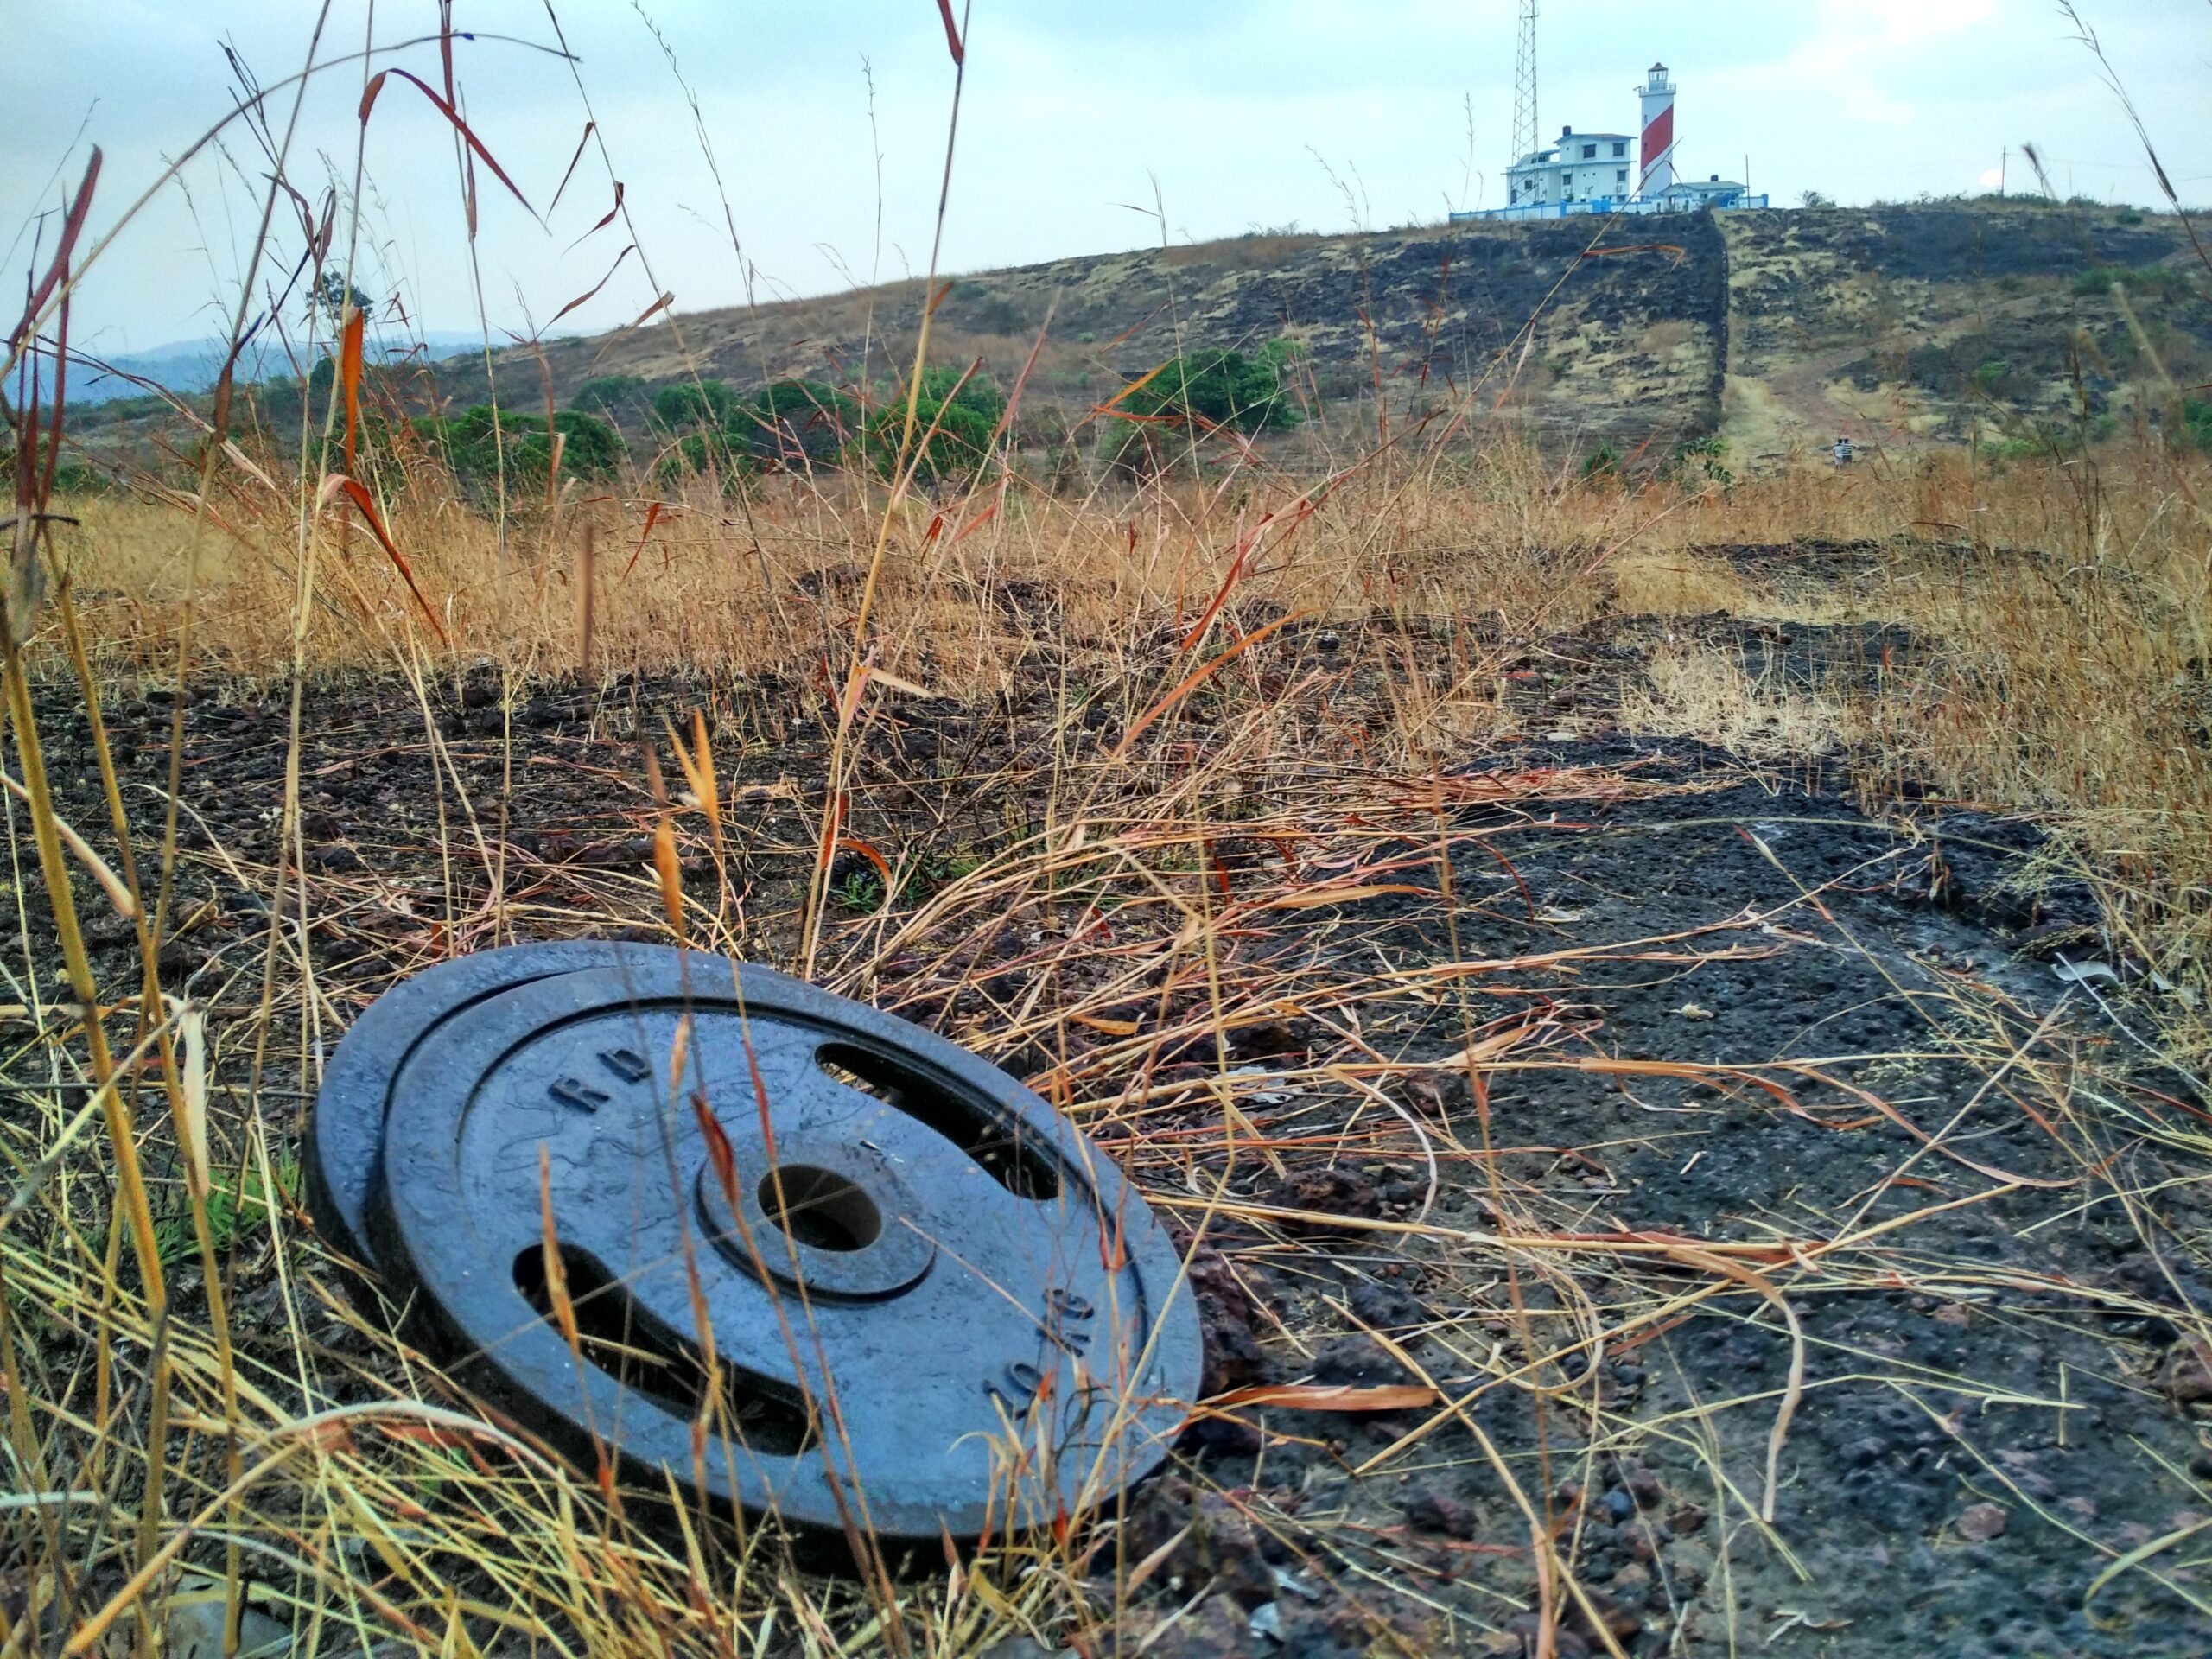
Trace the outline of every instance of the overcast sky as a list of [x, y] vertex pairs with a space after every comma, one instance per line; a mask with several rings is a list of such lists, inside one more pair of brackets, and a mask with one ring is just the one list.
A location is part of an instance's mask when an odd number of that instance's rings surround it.
[[[455, 0], [458, 76], [469, 119], [538, 217], [480, 171], [480, 221], [473, 260], [494, 329], [539, 324], [600, 281], [633, 237], [622, 220], [590, 233], [614, 199], [607, 164], [588, 150], [556, 208], [552, 200], [593, 109], [639, 247], [563, 328], [626, 324], [665, 286], [683, 309], [816, 292], [926, 269], [955, 73], [934, 0], [556, 0], [575, 63], [550, 53], [555, 29], [544, 0]], [[952, 272], [1287, 225], [1329, 232], [1436, 220], [1452, 207], [1498, 205], [1511, 123], [1516, 0], [976, 0], [942, 269]], [[1656, 59], [1675, 75], [1681, 169], [1738, 176], [1792, 204], [1808, 188], [1851, 202], [1993, 188], [2008, 145], [2012, 187], [2034, 187], [2020, 147], [2034, 143], [2061, 191], [2150, 204], [2157, 189], [2117, 99], [2051, 0], [1543, 0], [1540, 55], [1541, 129], [1636, 130], [1635, 85]], [[232, 105], [226, 43], [264, 85], [296, 73], [305, 60], [315, 0], [0, 0], [11, 62], [10, 118], [0, 128], [0, 239], [16, 271], [92, 143], [106, 153], [91, 229], [100, 233]], [[140, 350], [226, 327], [269, 166], [251, 134], [235, 124], [128, 228], [85, 283], [74, 321], [78, 338], [110, 351]], [[438, 330], [473, 329], [479, 313], [451, 132], [427, 99], [393, 78], [368, 124], [359, 286]], [[2080, 0], [2185, 201], [2212, 201], [2212, 8], [2206, 0]], [[289, 176], [309, 196], [353, 178], [368, 0], [333, 0], [321, 60], [300, 117]], [[436, 60], [435, 0], [377, 0], [375, 62], [439, 80]], [[302, 236], [289, 208], [278, 219], [282, 264], [297, 259]], [[288, 92], [269, 105], [278, 133], [292, 111]]]

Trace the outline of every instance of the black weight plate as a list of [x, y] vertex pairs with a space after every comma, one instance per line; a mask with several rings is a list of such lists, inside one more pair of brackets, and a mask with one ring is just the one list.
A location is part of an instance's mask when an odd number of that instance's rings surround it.
[[416, 974], [378, 998], [350, 1027], [328, 1061], [305, 1134], [305, 1183], [308, 1208], [323, 1240], [340, 1253], [374, 1268], [365, 1222], [370, 1194], [378, 1177], [389, 1096], [394, 1080], [423, 1039], [442, 1021], [496, 995], [532, 980], [577, 970], [632, 966], [677, 954], [666, 946], [588, 940], [532, 944], [492, 950], [443, 962]]
[[[468, 1382], [515, 1417], [583, 1453], [594, 1435], [654, 1487], [664, 1476], [809, 1529], [861, 1526], [886, 1541], [964, 1539], [1091, 1506], [1158, 1465], [1198, 1384], [1198, 1318], [1166, 1233], [1108, 1159], [1032, 1092], [975, 1056], [908, 1023], [752, 966], [702, 976], [693, 961], [544, 979], [483, 1002], [424, 1039], [394, 1096], [372, 1231], [380, 1258], [411, 1274], [418, 1306]], [[698, 1296], [729, 1387], [700, 1465], [691, 1433], [707, 1385], [693, 1295]], [[582, 1358], [556, 1325], [544, 1262], [547, 1196]], [[1023, 1474], [1006, 1475], [1018, 1443]]]

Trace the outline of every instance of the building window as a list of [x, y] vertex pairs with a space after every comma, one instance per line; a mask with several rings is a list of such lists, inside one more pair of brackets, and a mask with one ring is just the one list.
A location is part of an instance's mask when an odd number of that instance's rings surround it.
[[1616, 180], [1617, 183], [1625, 184], [1628, 180], [1628, 172], [1626, 168], [1617, 169]]
[[1586, 143], [1582, 148], [1582, 155], [1584, 159], [1594, 159], [1597, 153], [1597, 146], [1593, 143]]
[[1616, 157], [1625, 156], [1625, 141], [1617, 141], [1612, 143], [1611, 151], [1612, 156]]

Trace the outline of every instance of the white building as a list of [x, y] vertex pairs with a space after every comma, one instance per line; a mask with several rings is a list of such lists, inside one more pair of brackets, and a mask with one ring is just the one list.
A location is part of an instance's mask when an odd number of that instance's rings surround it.
[[1638, 92], [1643, 124], [1640, 135], [1563, 130], [1555, 143], [1522, 156], [1507, 169], [1507, 203], [1500, 208], [1452, 213], [1452, 219], [1549, 219], [1586, 213], [1635, 215], [1766, 208], [1767, 197], [1750, 194], [1747, 184], [1713, 175], [1704, 181], [1681, 180], [1675, 172], [1676, 139], [1674, 120], [1676, 89], [1664, 64], [1654, 64]]
[[1629, 197], [1635, 193], [1634, 136], [1618, 133], [1576, 133], [1568, 126], [1553, 146], [1525, 156], [1508, 169], [1509, 207], [1517, 208]]

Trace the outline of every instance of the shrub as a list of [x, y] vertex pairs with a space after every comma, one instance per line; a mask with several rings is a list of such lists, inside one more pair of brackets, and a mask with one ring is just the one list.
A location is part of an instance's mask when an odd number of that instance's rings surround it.
[[2190, 440], [2201, 448], [2212, 453], [2212, 401], [2190, 398], [2184, 400], [2183, 407], [2183, 429]]
[[759, 396], [734, 406], [722, 429], [730, 448], [760, 463], [792, 467], [831, 466], [861, 426], [861, 409], [856, 398], [822, 382], [783, 379], [771, 384]]
[[741, 443], [734, 443], [728, 434], [718, 430], [684, 434], [656, 459], [652, 470], [655, 482], [671, 486], [690, 478], [709, 478], [717, 480], [723, 494], [734, 495], [744, 493], [760, 469], [752, 452]]
[[1586, 455], [1581, 469], [1581, 476], [1586, 482], [1618, 477], [1620, 468], [1620, 455], [1615, 445], [1609, 441], [1603, 441]]
[[1224, 426], [1249, 433], [1294, 427], [1304, 418], [1302, 410], [1281, 384], [1281, 368], [1296, 350], [1290, 341], [1276, 341], [1254, 359], [1232, 351], [1216, 350], [1186, 353], [1172, 359], [1121, 404], [1132, 414], [1167, 416], [1180, 423], [1196, 418], [1207, 426]]
[[1294, 428], [1303, 420], [1303, 411], [1282, 383], [1281, 369], [1300, 350], [1294, 342], [1279, 339], [1254, 357], [1221, 349], [1181, 354], [1169, 360], [1117, 403], [1116, 409], [1139, 419], [1112, 421], [1103, 435], [1102, 450], [1109, 465], [1126, 472], [1150, 473], [1169, 450], [1166, 429], [1197, 425], [1203, 432], [1221, 427], [1248, 433]]
[[588, 378], [576, 389], [570, 400], [571, 407], [610, 418], [639, 410], [646, 404], [646, 384], [641, 377], [629, 374], [610, 374]]
[[[914, 476], [931, 483], [963, 480], [977, 474], [987, 463], [998, 414], [987, 412], [963, 400], [940, 401], [924, 390], [915, 412], [914, 442], [921, 446]], [[881, 405], [866, 423], [865, 443], [868, 459], [882, 476], [896, 477], [901, 461], [900, 445], [906, 429], [906, 404], [903, 398]]]
[[741, 401], [728, 385], [721, 380], [710, 378], [678, 383], [663, 387], [652, 398], [652, 412], [657, 421], [672, 431], [699, 428], [725, 428]]
[[[452, 419], [421, 418], [416, 429], [444, 448], [449, 465], [464, 485], [480, 487], [497, 479], [503, 454], [509, 483], [543, 485], [547, 478], [552, 447], [546, 416], [502, 411], [496, 415], [489, 405], [477, 405]], [[554, 415], [551, 429], [562, 435], [561, 471], [579, 480], [600, 480], [613, 474], [626, 453], [620, 436], [609, 423], [595, 416], [571, 409]]]
[[1718, 435], [1709, 435], [1683, 443], [1658, 467], [1658, 475], [1662, 480], [1675, 482], [1689, 493], [1700, 494], [1714, 489], [1725, 493], [1732, 490], [1735, 480], [1732, 470], [1726, 465], [1726, 444]]
[[[983, 414], [995, 423], [1005, 409], [1005, 397], [984, 372], [966, 373], [948, 365], [925, 368], [919, 378], [919, 398], [925, 403], [943, 403], [948, 396], [957, 404]], [[901, 386], [893, 399], [903, 406], [905, 388]]]
[[2188, 286], [2181, 273], [2171, 268], [2156, 264], [2136, 268], [2112, 265], [2094, 265], [2076, 275], [2073, 286], [2076, 295], [2086, 297], [2105, 294], [2115, 284], [2139, 292], [2158, 295], [2176, 295], [2187, 293]]

